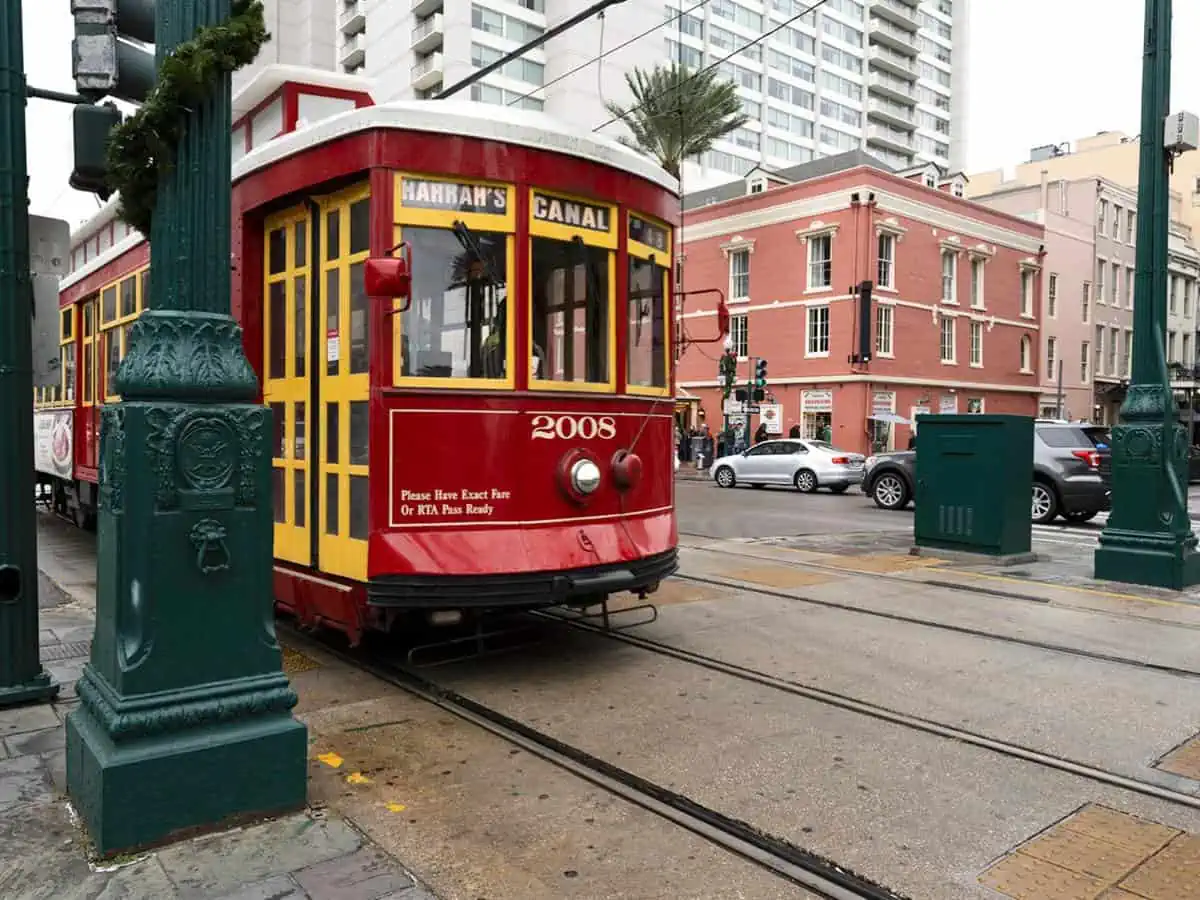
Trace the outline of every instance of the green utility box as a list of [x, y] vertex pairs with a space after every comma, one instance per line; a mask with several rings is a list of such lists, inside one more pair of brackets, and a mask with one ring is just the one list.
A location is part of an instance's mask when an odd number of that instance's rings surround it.
[[1034, 420], [1030, 417], [1007, 415], [941, 415], [917, 416], [918, 433], [915, 466], [915, 513], [914, 534], [916, 546], [1002, 557], [1031, 553], [1030, 493], [1033, 462]]

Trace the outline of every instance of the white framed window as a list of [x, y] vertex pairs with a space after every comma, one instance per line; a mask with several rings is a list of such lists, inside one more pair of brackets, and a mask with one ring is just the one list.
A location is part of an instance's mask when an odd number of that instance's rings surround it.
[[1085, 281], [1083, 287], [1081, 298], [1081, 319], [1082, 323], [1086, 324], [1090, 321], [1091, 305], [1091, 292], [1092, 286], [1091, 282]]
[[1047, 315], [1053, 318], [1057, 318], [1057, 299], [1058, 277], [1057, 273], [1050, 273], [1048, 278], [1047, 311]]
[[1089, 342], [1085, 341], [1080, 343], [1080, 379], [1085, 385], [1090, 381], [1090, 346]]
[[1103, 325], [1096, 325], [1095, 330], [1094, 353], [1095, 358], [1093, 371], [1096, 375], [1100, 375], [1104, 374], [1104, 349], [1106, 330]]
[[1095, 301], [1099, 306], [1105, 304], [1105, 284], [1107, 264], [1105, 260], [1097, 260], [1094, 295]]
[[1119, 286], [1121, 274], [1121, 265], [1114, 261], [1111, 265], [1111, 278], [1112, 304], [1115, 308], [1120, 306], [1120, 293]]
[[828, 356], [830, 345], [830, 307], [826, 305], [806, 307], [806, 332], [807, 336], [806, 351], [806, 356]]
[[830, 289], [832, 282], [832, 234], [822, 234], [809, 237], [807, 241], [808, 267], [808, 290]]
[[984, 326], [982, 322], [972, 321], [969, 326], [969, 365], [976, 367], [982, 367], [983, 363], [983, 338]]
[[748, 194], [757, 194], [765, 192], [767, 183], [765, 178], [759, 178], [751, 179], [748, 184]]
[[939, 320], [939, 339], [940, 361], [945, 364], [954, 364], [956, 360], [956, 327], [955, 318], [950, 316], [942, 316]]
[[1184, 279], [1182, 296], [1183, 300], [1183, 317], [1191, 317], [1192, 301], [1196, 282], [1191, 279]]
[[1169, 291], [1169, 313], [1173, 315], [1177, 314], [1178, 300], [1178, 289], [1180, 280], [1178, 276], [1170, 274]]
[[1195, 361], [1192, 355], [1191, 335], [1185, 332], [1181, 337], [1181, 352], [1180, 361], [1189, 368], [1195, 366]]
[[1136, 212], [1130, 208], [1126, 215], [1126, 227], [1125, 242], [1130, 245], [1134, 245], [1136, 238]]
[[1117, 346], [1121, 332], [1118, 328], [1112, 327], [1110, 331], [1109, 337], [1106, 348], [1106, 369], [1110, 374], [1115, 376], [1119, 374], [1117, 367]]
[[1133, 334], [1132, 329], [1124, 329], [1122, 340], [1121, 363], [1121, 371], [1124, 377], [1129, 377], [1131, 373], [1131, 354], [1133, 338]]
[[964, 198], [964, 188], [962, 182], [954, 182], [952, 186], [952, 195], [959, 198]]
[[1057, 358], [1057, 339], [1054, 337], [1048, 337], [1046, 343], [1046, 368], [1045, 377], [1052, 379], [1056, 377]]
[[730, 288], [730, 298], [736, 300], [749, 299], [750, 273], [750, 253], [748, 249], [740, 249], [729, 252]]
[[1131, 267], [1127, 267], [1126, 272], [1126, 287], [1125, 296], [1127, 308], [1132, 310], [1134, 306], [1135, 290], [1136, 279], [1135, 274], [1135, 269]]
[[1023, 336], [1020, 341], [1019, 350], [1019, 364], [1021, 373], [1031, 373], [1031, 352], [1032, 348], [1031, 343], [1031, 339], [1027, 336]]
[[1118, 205], [1114, 205], [1113, 210], [1113, 214], [1111, 224], [1111, 238], [1114, 240], [1119, 240], [1123, 214], [1123, 208]]
[[885, 357], [893, 357], [894, 317], [895, 309], [892, 305], [879, 304], [877, 308], [876, 348], [876, 354]]
[[971, 261], [971, 304], [973, 308], [981, 309], [985, 307], [984, 289], [985, 259], [976, 258]]
[[1024, 269], [1021, 274], [1021, 316], [1031, 317], [1033, 313], [1034, 283], [1034, 272], [1028, 269]]
[[942, 302], [948, 304], [956, 304], [956, 280], [957, 254], [953, 251], [943, 251], [941, 257], [942, 289]]
[[931, 188], [936, 188], [937, 184], [936, 181], [936, 177], [932, 174], [926, 173], [924, 177], [924, 182], [926, 187]]
[[730, 333], [734, 352], [739, 359], [746, 359], [748, 355], [748, 316], [744, 314], [730, 316]]
[[881, 233], [878, 239], [878, 264], [877, 279], [879, 287], [895, 290], [896, 286], [896, 276], [895, 265], [897, 240], [895, 234]]
[[1099, 204], [1097, 226], [1098, 231], [1102, 234], [1106, 233], [1106, 223], [1108, 215], [1108, 209], [1109, 205], [1107, 200], [1100, 199]]
[[1166, 355], [1168, 363], [1177, 362], [1178, 358], [1176, 351], [1177, 345], [1177, 333], [1173, 330], [1168, 332], [1166, 346]]

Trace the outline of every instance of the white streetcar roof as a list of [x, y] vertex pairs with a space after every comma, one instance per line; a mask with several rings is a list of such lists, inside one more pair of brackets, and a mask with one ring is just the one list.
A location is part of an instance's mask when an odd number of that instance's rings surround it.
[[673, 192], [678, 192], [678, 181], [654, 162], [615, 140], [598, 134], [582, 132], [542, 112], [465, 100], [422, 100], [395, 102], [352, 110], [317, 122], [293, 133], [282, 135], [255, 149], [233, 165], [233, 182], [297, 153], [342, 137], [378, 128], [448, 134], [500, 141], [570, 155], [634, 174]]

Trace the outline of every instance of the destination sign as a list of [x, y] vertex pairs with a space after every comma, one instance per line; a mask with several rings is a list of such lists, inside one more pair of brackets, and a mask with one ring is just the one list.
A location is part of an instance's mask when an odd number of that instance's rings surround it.
[[611, 211], [609, 207], [568, 200], [535, 192], [533, 198], [533, 216], [535, 220], [607, 234], [610, 230]]
[[452, 182], [402, 177], [402, 205], [406, 207], [482, 214], [503, 215], [508, 211], [508, 188], [467, 182]]
[[637, 216], [631, 215], [629, 221], [629, 239], [650, 247], [657, 249], [665, 253], [668, 248], [668, 237], [667, 230]]

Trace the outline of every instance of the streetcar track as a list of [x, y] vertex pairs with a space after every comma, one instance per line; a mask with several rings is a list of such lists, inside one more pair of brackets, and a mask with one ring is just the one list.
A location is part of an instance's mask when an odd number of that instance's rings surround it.
[[329, 642], [281, 621], [277, 627], [288, 634], [294, 644], [313, 646], [330, 655], [486, 731], [527, 752], [672, 823], [827, 900], [905, 900], [909, 899], [816, 853], [697, 802], [691, 798], [629, 772], [446, 687], [442, 687], [389, 660], [368, 657], [365, 651], [349, 651], [332, 646]]
[[[676, 572], [672, 578], [732, 590], [756, 593], [766, 596], [913, 625], [922, 626], [994, 641], [1016, 645], [1150, 671], [1175, 677], [1200, 678], [1200, 670], [1189, 669], [1071, 646], [1015, 636], [999, 634], [981, 629], [887, 611], [871, 609], [787, 592], [740, 581]], [[910, 585], [924, 584], [950, 590], [962, 590], [967, 593], [977, 592], [948, 582], [930, 582], [896, 578]], [[730, 555], [762, 562], [775, 561], [770, 558], [748, 554], [726, 553], [722, 555]], [[861, 574], [853, 570], [835, 569], [844, 574]], [[1175, 623], [1166, 623], [1150, 620], [1168, 627], [1174, 627]], [[987, 590], [986, 595], [990, 596], [994, 593]]]
[[1006, 757], [1019, 759], [1106, 785], [1194, 809], [1200, 810], [1200, 796], [1179, 791], [1067, 758], [946, 724], [801, 682], [774, 676], [754, 669], [651, 639], [605, 628], [572, 618], [571, 614], [533, 612], [535, 616], [699, 667], [877, 720], [989, 750]]

